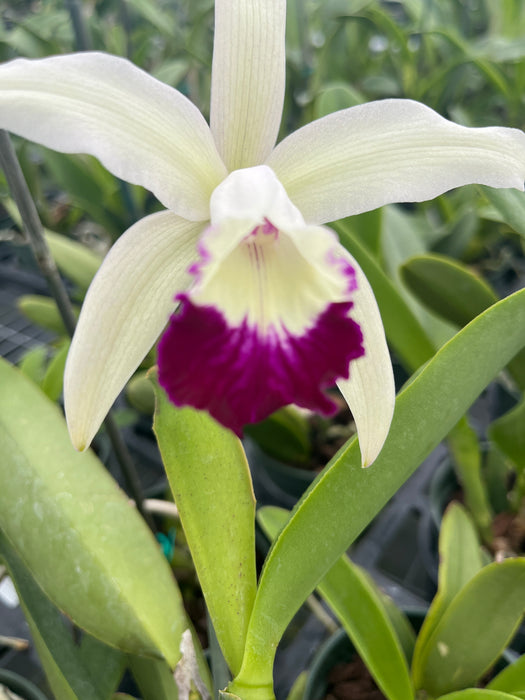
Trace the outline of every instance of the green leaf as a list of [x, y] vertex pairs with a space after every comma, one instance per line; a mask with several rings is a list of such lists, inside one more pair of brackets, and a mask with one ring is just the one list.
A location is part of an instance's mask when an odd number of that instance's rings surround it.
[[[7, 564], [9, 571], [17, 590], [32, 636], [51, 688], [55, 696], [65, 700], [105, 700], [116, 688], [124, 667], [124, 655], [116, 650], [104, 645], [89, 637], [99, 648], [103, 648], [103, 666], [87, 665], [82, 658], [79, 648], [74, 644], [71, 632], [59, 611], [44, 594], [6, 537], [0, 532], [0, 553]], [[87, 638], [82, 641], [87, 643]]]
[[495, 442], [502, 452], [510, 458], [520, 470], [525, 469], [525, 399], [522, 399], [520, 403], [501, 417], [492, 423], [489, 429], [489, 435], [491, 440]]
[[392, 282], [384, 273], [376, 260], [363, 245], [351, 232], [351, 219], [343, 220], [332, 225], [339, 235], [342, 244], [358, 261], [373, 289], [381, 314], [387, 338], [389, 342], [407, 368], [413, 371], [430, 359], [434, 353], [434, 346], [418, 320]]
[[242, 694], [249, 684], [271, 694], [273, 654], [281, 637], [296, 611], [328, 570], [465, 412], [482, 390], [525, 343], [525, 291], [520, 291], [490, 308], [443, 346], [398, 397], [391, 430], [381, 454], [370, 469], [361, 469], [357, 441], [353, 441], [338, 453], [326, 469], [321, 472], [300, 502], [269, 553], [261, 577], [248, 632], [243, 670], [231, 686]]
[[[383, 595], [377, 588], [365, 571], [351, 562], [347, 556], [343, 555], [318, 584], [317, 589], [340, 621], [368, 669], [383, 692], [390, 700], [409, 700], [414, 697], [414, 693], [406, 658], [387, 610], [383, 602]], [[288, 511], [275, 507], [263, 507], [258, 510], [257, 517], [259, 523], [270, 539], [274, 540], [290, 517]]]
[[255, 550], [255, 503], [250, 474], [241, 443], [232, 432], [219, 425], [208, 414], [190, 409], [178, 409], [169, 402], [163, 390], [155, 382], [155, 389], [157, 402], [154, 423], [154, 429], [173, 494], [214, 628], [226, 661], [234, 673], [238, 672], [242, 658], [247, 627], [256, 591]]
[[292, 462], [303, 464], [308, 461], [311, 451], [311, 446], [308, 421], [295, 406], [287, 406], [271, 414], [266, 420], [246, 426], [245, 434], [254, 439], [264, 452], [270, 456], [281, 461]]
[[479, 186], [485, 196], [501, 215], [506, 223], [517, 233], [525, 237], [525, 193], [514, 189], [496, 189], [486, 186]]
[[401, 645], [379, 592], [366, 573], [343, 556], [329, 571], [318, 585], [318, 590], [337, 616], [354, 644], [360, 656], [382, 691], [391, 700], [408, 700], [415, 696], [405, 656]]
[[48, 349], [44, 344], [33, 348], [24, 354], [19, 364], [19, 368], [22, 373], [33, 381], [35, 384], [40, 385], [45, 374], [46, 368]]
[[482, 453], [478, 437], [465, 415], [452, 430], [449, 434], [448, 439], [449, 446], [456, 473], [464, 491], [466, 505], [472, 515], [484, 542], [490, 543], [492, 539], [491, 527], [493, 516], [489, 501], [488, 491], [482, 473]]
[[416, 641], [412, 665], [412, 671], [415, 678], [420, 677], [423, 672], [421, 659], [428, 644], [431, 636], [454, 598], [461, 590], [481, 569], [483, 564], [477, 532], [466, 510], [457, 503], [453, 503], [447, 508], [442, 521], [439, 539], [439, 556], [440, 560], [438, 590], [428, 611]]
[[178, 693], [173, 674], [168, 664], [162, 660], [136, 656], [130, 656], [128, 659], [129, 666], [140, 690], [143, 700], [178, 700]]
[[[18, 297], [17, 304], [18, 308], [23, 315], [31, 321], [38, 325], [59, 335], [63, 336], [67, 335], [63, 321], [55, 301], [49, 297], [41, 295], [35, 295], [29, 294]], [[79, 311], [77, 307], [73, 307], [75, 315], [78, 319]]]
[[[439, 314], [444, 318], [461, 326], [465, 325], [498, 300], [494, 292], [485, 282], [459, 263], [444, 256], [430, 255], [416, 256], [403, 265], [401, 272], [403, 281], [428, 308]], [[525, 352], [519, 352], [509, 364], [509, 370], [520, 388], [525, 390]]]
[[525, 692], [525, 655], [523, 655], [511, 664], [507, 666], [494, 678], [490, 682], [487, 687], [493, 690], [497, 690], [512, 693], [521, 692]]
[[[499, 657], [510, 640], [521, 620], [525, 606], [525, 558], [506, 560], [489, 564], [468, 581], [451, 602], [434, 628], [418, 660], [418, 666], [412, 670], [415, 686], [426, 690], [432, 697], [474, 685]], [[490, 611], [490, 634], [487, 634], [487, 611]]]
[[480, 278], [459, 262], [438, 254], [426, 254], [413, 257], [403, 264], [401, 268], [401, 275], [404, 283], [416, 296], [423, 303], [430, 309], [444, 318], [461, 326], [465, 325], [491, 305], [497, 302], [498, 298], [492, 289]]
[[51, 400], [56, 402], [59, 398], [62, 392], [63, 386], [63, 378], [65, 365], [70, 345], [70, 341], [67, 339], [57, 351], [48, 366], [42, 382], [41, 387], [44, 392]]
[[173, 667], [180, 657], [179, 643], [186, 621], [181, 599], [167, 562], [163, 557], [153, 536], [123, 493], [91, 452], [78, 453], [72, 447], [62, 415], [59, 410], [39, 389], [5, 361], [0, 361], [0, 450], [2, 457], [0, 464], [0, 527], [45, 593], [61, 609], [80, 627], [109, 644], [133, 653], [164, 656]]
[[102, 262], [102, 258], [84, 245], [65, 236], [48, 230], [45, 230], [45, 237], [57, 266], [60, 270], [70, 281], [74, 282], [81, 291], [85, 293]]
[[473, 688], [450, 693], [439, 697], [438, 700], [515, 700], [517, 696], [496, 690]]

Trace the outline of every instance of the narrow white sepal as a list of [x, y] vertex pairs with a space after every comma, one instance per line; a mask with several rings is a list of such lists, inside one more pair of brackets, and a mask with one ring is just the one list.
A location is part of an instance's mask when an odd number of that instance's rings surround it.
[[259, 164], [266, 159], [275, 143], [281, 119], [285, 85], [285, 30], [286, 0], [215, 0], [215, 26], [210, 119], [212, 131], [220, 153], [230, 171]]
[[351, 363], [349, 380], [338, 380], [337, 385], [348, 404], [353, 415], [357, 430], [363, 467], [369, 466], [374, 462], [381, 450], [389, 432], [395, 404], [395, 386], [392, 365], [379, 310], [372, 289], [358, 263], [350, 254], [346, 254], [356, 272], [358, 288], [353, 297], [354, 303], [351, 315], [360, 326], [364, 339], [365, 355]]
[[227, 173], [219, 156], [209, 128], [199, 110], [178, 91], [160, 82], [124, 59], [106, 54], [87, 52], [34, 60], [19, 59], [0, 65], [0, 127], [55, 150], [68, 153], [86, 153], [96, 156], [109, 171], [125, 180], [145, 187], [154, 193], [165, 206], [181, 216], [197, 222], [209, 218], [209, 196]]
[[189, 222], [170, 212], [160, 212], [140, 220], [119, 238], [104, 260], [87, 293], [67, 360], [64, 379], [64, 397], [66, 417], [72, 441], [76, 449], [83, 450], [88, 447], [114, 401], [142, 360], [158, 338], [175, 306], [174, 297], [177, 292], [185, 289], [190, 280], [186, 270], [195, 257], [196, 242], [205, 224]]
[[283, 140], [265, 161], [273, 170], [308, 223], [323, 223], [371, 210], [389, 203], [422, 201], [433, 198], [455, 187], [474, 183], [522, 190], [525, 177], [525, 133], [519, 130], [501, 127], [469, 128], [450, 122], [425, 105], [409, 100], [390, 99], [360, 105], [328, 115], [301, 128]]

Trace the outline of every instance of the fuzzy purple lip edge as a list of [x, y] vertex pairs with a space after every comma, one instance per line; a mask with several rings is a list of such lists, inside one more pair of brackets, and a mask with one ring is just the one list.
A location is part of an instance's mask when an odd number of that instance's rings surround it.
[[172, 403], [179, 407], [188, 406], [207, 411], [220, 423], [242, 438], [244, 425], [262, 420], [281, 407], [293, 403], [325, 415], [333, 415], [337, 406], [325, 392], [338, 379], [348, 379], [351, 361], [364, 355], [363, 338], [359, 325], [348, 315], [353, 305], [351, 301], [330, 303], [310, 328], [299, 336], [271, 328], [265, 333], [245, 320], [238, 326], [229, 325], [221, 311], [213, 306], [195, 305], [186, 293], [176, 296], [181, 305], [172, 316], [158, 346], [159, 381]]

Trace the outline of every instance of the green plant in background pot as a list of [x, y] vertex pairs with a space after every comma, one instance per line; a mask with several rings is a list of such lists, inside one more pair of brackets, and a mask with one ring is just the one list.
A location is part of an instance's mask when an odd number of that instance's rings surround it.
[[[418, 629], [414, 630], [406, 616], [377, 587], [367, 573], [344, 556], [337, 562], [317, 586], [317, 590], [339, 620], [378, 686], [388, 700], [408, 700], [412, 698], [488, 698], [523, 697], [525, 693], [525, 655], [488, 679], [486, 675], [495, 665], [513, 636], [522, 618], [525, 605], [525, 558], [508, 559], [500, 563], [487, 563], [487, 556], [481, 550], [475, 526], [465, 510], [458, 504], [449, 507], [443, 519], [439, 545], [440, 561], [438, 591]], [[288, 518], [288, 512], [268, 506], [259, 510], [258, 519], [269, 536], [274, 539]], [[311, 677], [306, 684], [306, 699], [319, 700], [328, 692], [326, 678]], [[481, 680], [485, 691], [478, 690]], [[356, 690], [362, 679], [356, 679]]]

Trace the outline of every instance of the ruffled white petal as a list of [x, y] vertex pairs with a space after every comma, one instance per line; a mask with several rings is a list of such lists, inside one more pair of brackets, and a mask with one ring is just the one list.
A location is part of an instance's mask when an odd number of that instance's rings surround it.
[[211, 108], [211, 128], [221, 156], [230, 170], [252, 166], [263, 162], [275, 144], [281, 118], [285, 83], [285, 26], [286, 0], [215, 0], [215, 32], [212, 77]]
[[349, 380], [338, 380], [337, 384], [352, 412], [357, 429], [361, 454], [362, 466], [367, 467], [374, 461], [380, 452], [390, 429], [395, 403], [395, 386], [391, 361], [380, 314], [372, 289], [358, 263], [350, 254], [344, 251], [356, 273], [358, 287], [353, 296], [354, 304], [351, 314], [360, 327], [364, 338], [365, 355], [351, 362]]
[[300, 129], [282, 141], [265, 161], [274, 171], [307, 222], [322, 223], [370, 210], [389, 203], [419, 201], [433, 198], [452, 188], [471, 183], [485, 184], [494, 187], [513, 187], [522, 190], [525, 177], [525, 134], [520, 130], [500, 127], [470, 128], [457, 125], [443, 118], [431, 109], [414, 101], [393, 99], [364, 104], [331, 114]]
[[100, 53], [82, 53], [35, 60], [18, 59], [0, 66], [0, 127], [58, 151], [70, 153], [88, 153], [95, 156], [114, 174], [135, 184], [142, 185], [154, 193], [164, 205], [185, 218], [196, 221], [208, 219], [209, 196], [227, 173], [216, 148], [208, 125], [196, 107], [178, 91], [156, 80], [124, 59]]
[[64, 383], [64, 396], [67, 421], [73, 443], [77, 449], [85, 449], [90, 443], [115, 399], [162, 331], [174, 307], [174, 295], [185, 288], [190, 280], [186, 270], [195, 256], [195, 246], [204, 224], [185, 221], [170, 212], [161, 212], [142, 219], [121, 236], [106, 257], [86, 296], [66, 364]]

